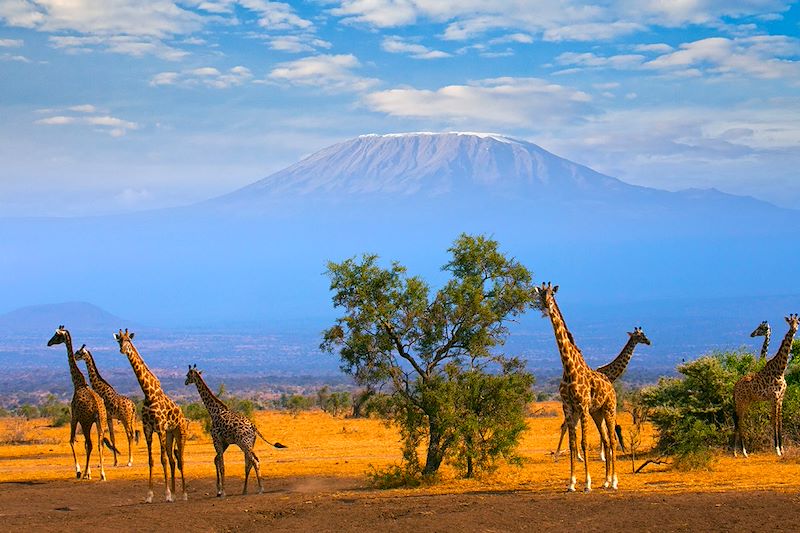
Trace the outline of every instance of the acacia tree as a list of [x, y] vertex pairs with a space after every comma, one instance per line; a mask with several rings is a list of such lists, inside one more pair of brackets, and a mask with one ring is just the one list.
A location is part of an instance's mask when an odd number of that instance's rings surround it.
[[[485, 363], [492, 360], [517, 373], [524, 372], [522, 365], [503, 365], [505, 359], [493, 352], [508, 337], [507, 322], [534, 304], [531, 274], [522, 264], [498, 251], [498, 242], [484, 237], [462, 234], [449, 250], [452, 258], [443, 268], [452, 278], [434, 294], [422, 278], [407, 275], [405, 268], [395, 261], [387, 268], [379, 267], [376, 255], [365, 255], [359, 260], [352, 258], [339, 263], [329, 262], [327, 272], [334, 306], [345, 311], [325, 333], [320, 349], [339, 354], [343, 371], [358, 378], [361, 384], [388, 385], [395, 405], [387, 414], [400, 427], [404, 442], [404, 456], [407, 466], [419, 468], [418, 445], [425, 443], [427, 451], [422, 474], [427, 475], [437, 472], [450, 447], [464, 432], [457, 427], [463, 416], [463, 403], [458, 400], [462, 372], [482, 371]], [[524, 401], [525, 395], [517, 395], [518, 401]]]

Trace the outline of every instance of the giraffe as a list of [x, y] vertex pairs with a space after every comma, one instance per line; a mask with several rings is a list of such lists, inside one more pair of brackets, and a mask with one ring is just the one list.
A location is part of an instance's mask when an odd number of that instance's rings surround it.
[[769, 325], [768, 321], [764, 320], [759, 325], [750, 335], [751, 338], [759, 336], [765, 336], [760, 354], [759, 361], [766, 361], [767, 352], [771, 336], [771, 329]]
[[[121, 421], [127, 437], [129, 450], [127, 466], [132, 466], [132, 442], [135, 434], [135, 439], [138, 444], [138, 430], [135, 430], [136, 414], [136, 407], [133, 401], [117, 392], [110, 384], [103, 379], [97, 368], [91, 353], [84, 343], [75, 354], [75, 360], [83, 360], [86, 364], [92, 389], [101, 397], [105, 405], [111, 444], [116, 447], [113, 425], [113, 418]], [[117, 454], [115, 451], [114, 456], [114, 466], [118, 465]]]
[[737, 456], [737, 445], [741, 443], [742, 453], [747, 458], [747, 453], [742, 439], [741, 428], [741, 421], [751, 403], [762, 401], [770, 401], [772, 406], [771, 419], [773, 434], [773, 442], [777, 455], [781, 456], [783, 452], [782, 439], [782, 402], [787, 385], [784, 375], [788, 362], [791, 346], [798, 329], [800, 321], [797, 314], [791, 314], [784, 319], [790, 326], [777, 352], [765, 365], [761, 370], [745, 375], [736, 382], [733, 392], [735, 409], [734, 416], [734, 456]]
[[245, 460], [245, 474], [243, 494], [247, 494], [247, 487], [251, 466], [255, 473], [260, 493], [264, 493], [260, 475], [259, 460], [253, 450], [257, 435], [270, 445], [277, 447], [285, 447], [279, 443], [273, 444], [268, 442], [248, 418], [229, 409], [209, 388], [201, 376], [202, 372], [190, 365], [186, 377], [185, 386], [194, 383], [203, 402], [211, 418], [211, 434], [216, 454], [214, 461], [216, 467], [217, 485], [217, 497], [225, 498], [224, 480], [225, 476], [224, 459], [224, 453], [230, 444], [236, 444], [243, 452]]
[[[159, 380], [149, 369], [132, 343], [135, 333], [121, 330], [113, 335], [119, 344], [121, 353], [126, 355], [138, 380], [145, 397], [142, 409], [142, 424], [148, 452], [149, 474], [149, 483], [146, 503], [151, 503], [153, 496], [153, 469], [152, 446], [153, 433], [158, 433], [161, 455], [161, 461], [165, 485], [165, 500], [172, 503], [175, 490], [175, 464], [181, 473], [182, 497], [185, 501], [187, 497], [185, 484], [183, 452], [187, 437], [188, 424], [180, 408], [163, 392]], [[171, 484], [167, 484], [167, 460], [169, 460]]]
[[[67, 353], [69, 367], [74, 389], [71, 405], [70, 438], [70, 443], [75, 463], [76, 475], [78, 479], [91, 479], [90, 460], [92, 449], [91, 431], [92, 425], [96, 424], [98, 439], [98, 450], [100, 465], [100, 476], [102, 481], [106, 480], [103, 458], [103, 448], [104, 444], [115, 450], [105, 438], [103, 423], [106, 419], [106, 412], [103, 401], [97, 393], [90, 389], [76, 362], [70, 332], [61, 324], [47, 343], [48, 347], [58, 344], [65, 344]], [[76, 427], [79, 423], [85, 440], [86, 464], [82, 475], [74, 446], [76, 434]]]
[[[575, 458], [577, 454], [577, 437], [576, 432], [578, 421], [581, 426], [581, 450], [586, 457], [587, 431], [590, 416], [594, 421], [596, 426], [601, 428], [601, 421], [605, 422], [607, 428], [615, 428], [616, 406], [616, 394], [612, 384], [606, 376], [589, 368], [577, 346], [571, 341], [571, 337], [554, 297], [559, 287], [544, 283], [539, 287], [533, 288], [543, 315], [550, 318], [560, 355], [563, 368], [562, 380], [559, 388], [565, 412], [565, 417], [569, 422], [568, 428], [570, 453], [570, 480], [567, 490], [571, 492], [575, 491]], [[605, 459], [605, 478], [604, 487], [616, 490], [618, 483], [615, 467], [615, 436], [613, 431], [600, 431], [601, 442], [608, 452]], [[591, 492], [591, 479], [588, 469], [588, 461], [584, 461], [585, 485], [584, 492]]]
[[[596, 371], [606, 375], [613, 384], [624, 372], [632, 356], [637, 344], [651, 345], [651, 343], [643, 331], [642, 327], [635, 327], [633, 332], [628, 332], [629, 338], [616, 358], [607, 364], [597, 368]], [[568, 421], [565, 419], [561, 426], [561, 431], [556, 452], [554, 453], [556, 460], [560, 454], [561, 446], [568, 427]], [[617, 424], [615, 431], [623, 450], [621, 428]], [[601, 460], [605, 461], [605, 451], [601, 448]], [[583, 459], [579, 453], [577, 458], [581, 462]], [[570, 333], [570, 340], [574, 343]], [[599, 427], [598, 431], [603, 431]]]

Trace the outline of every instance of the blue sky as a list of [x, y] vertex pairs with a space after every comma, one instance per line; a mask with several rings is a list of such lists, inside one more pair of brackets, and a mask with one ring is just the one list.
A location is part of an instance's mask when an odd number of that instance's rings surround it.
[[312, 0], [286, 3], [257, 0], [1, 0], [0, 17], [0, 207], [6, 215], [73, 215], [117, 212], [190, 203], [230, 191], [261, 178], [325, 146], [360, 134], [411, 131], [492, 131], [530, 140], [557, 154], [633, 183], [669, 189], [714, 187], [792, 207], [800, 205], [800, 10], [797, 3], [772, 0], [599, 0], [593, 3], [539, 0]]

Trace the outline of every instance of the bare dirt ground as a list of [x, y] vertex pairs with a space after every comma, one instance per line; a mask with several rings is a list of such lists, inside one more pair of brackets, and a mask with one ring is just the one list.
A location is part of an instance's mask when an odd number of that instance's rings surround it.
[[[800, 514], [800, 497], [796, 494], [772, 491], [751, 492], [641, 493], [621, 490], [615, 493], [598, 490], [591, 494], [551, 492], [487, 491], [452, 494], [409, 493], [365, 489], [360, 479], [314, 477], [267, 479], [265, 494], [233, 495], [223, 499], [214, 498], [214, 479], [196, 479], [191, 482], [188, 502], [143, 504], [146, 482], [114, 481], [57, 481], [0, 483], [0, 527], [5, 531], [382, 531], [724, 531], [797, 531]], [[241, 479], [230, 478], [230, 490], [241, 491]]]
[[[0, 532], [121, 531], [289, 531], [339, 532], [518, 531], [737, 531], [800, 531], [800, 448], [792, 447], [782, 459], [769, 452], [754, 453], [746, 460], [721, 452], [707, 469], [681, 472], [666, 464], [648, 466], [641, 474], [633, 474], [629, 455], [621, 454], [618, 466], [620, 490], [612, 493], [599, 488], [602, 464], [598, 461], [595, 438], [590, 464], [596, 487], [592, 494], [564, 493], [570, 467], [566, 458], [555, 463], [550, 453], [557, 441], [561, 420], [558, 406], [546, 404], [542, 415], [531, 419], [519, 449], [525, 461], [522, 467], [502, 466], [489, 477], [463, 481], [445, 466], [439, 482], [416, 489], [377, 490], [368, 487], [369, 472], [395, 464], [401, 459], [397, 431], [376, 420], [335, 418], [317, 411], [296, 416], [274, 412], [256, 412], [255, 419], [263, 433], [290, 447], [277, 450], [258, 444], [266, 493], [241, 496], [244, 458], [237, 447], [226, 453], [226, 500], [216, 498], [212, 444], [197, 423], [192, 423], [186, 454], [188, 500], [165, 504], [163, 478], [156, 444], [154, 504], [143, 503], [148, 488], [145, 444], [134, 445], [134, 466], [113, 468], [111, 453], [105, 453], [108, 482], [75, 480], [67, 427], [52, 428], [43, 420], [0, 419]], [[641, 450], [649, 450], [653, 441], [649, 428]], [[83, 437], [79, 435], [76, 447], [82, 462]], [[93, 476], [98, 477], [97, 458], [92, 456]]]

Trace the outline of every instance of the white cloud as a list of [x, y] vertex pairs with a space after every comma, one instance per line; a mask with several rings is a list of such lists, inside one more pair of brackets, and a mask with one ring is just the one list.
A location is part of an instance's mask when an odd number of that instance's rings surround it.
[[[80, 125], [95, 127], [101, 131], [107, 133], [113, 137], [121, 137], [131, 130], [135, 130], [141, 127], [137, 123], [108, 115], [95, 115], [96, 109], [93, 105], [84, 104], [69, 107], [67, 110], [83, 114], [81, 116], [57, 115], [36, 120], [34, 124], [49, 126]], [[54, 110], [39, 110], [39, 112], [50, 113], [54, 112]]]
[[49, 118], [40, 119], [35, 121], [36, 124], [49, 125], [63, 125], [75, 123], [77, 121], [75, 117], [60, 116], [47, 117]]
[[30, 59], [22, 55], [14, 54], [2, 53], [4, 54], [0, 54], [0, 61], [16, 62], [25, 63], [30, 63], [31, 61]]
[[644, 64], [645, 68], [666, 72], [699, 71], [719, 75], [743, 75], [766, 79], [785, 78], [800, 80], [800, 62], [790, 58], [800, 56], [800, 39], [783, 36], [756, 36], [732, 39], [719, 37], [708, 38], [681, 45], [679, 50], [660, 56]]
[[378, 84], [377, 80], [358, 76], [352, 72], [361, 66], [357, 58], [350, 54], [345, 55], [322, 55], [312, 56], [297, 60], [278, 64], [268, 75], [269, 80], [294, 85], [316, 87], [330, 91], [364, 91]]
[[408, 42], [397, 36], [386, 36], [381, 44], [382, 49], [388, 52], [395, 53], [407, 54], [416, 59], [435, 59], [451, 57], [451, 54], [443, 51], [430, 49], [422, 45]]
[[142, 204], [147, 202], [151, 197], [152, 195], [148, 189], [141, 188], [141, 189], [129, 187], [124, 189], [114, 196], [114, 200], [118, 203], [123, 205], [126, 207], [138, 207]]
[[49, 41], [53, 47], [72, 53], [84, 53], [92, 51], [99, 47], [109, 52], [135, 56], [153, 55], [171, 61], [179, 60], [189, 54], [185, 51], [166, 45], [161, 40], [144, 37], [120, 35], [116, 36], [50, 36]]
[[219, 89], [225, 89], [242, 85], [253, 80], [253, 74], [249, 69], [243, 66], [235, 66], [224, 73], [213, 67], [204, 67], [192, 69], [180, 72], [163, 72], [156, 75], [148, 83], [152, 86], [182, 85], [183, 86], [204, 86]]
[[559, 55], [556, 59], [556, 63], [560, 65], [593, 68], [631, 69], [639, 66], [645, 61], [645, 56], [636, 54], [625, 54], [605, 57], [596, 55], [592, 53], [580, 53], [566, 52]]
[[663, 54], [668, 53], [673, 51], [673, 47], [667, 44], [663, 43], [653, 43], [651, 44], [645, 44], [635, 45], [633, 48], [634, 51], [645, 53], [652, 53]]
[[270, 36], [263, 37], [266, 41], [269, 47], [274, 50], [292, 53], [312, 52], [318, 49], [328, 49], [332, 47], [332, 43], [316, 37], [312, 35], [302, 34], [300, 35], [292, 35]]
[[71, 111], [83, 113], [95, 113], [99, 110], [93, 105], [89, 104], [83, 104], [81, 105], [77, 105], [67, 108]]
[[201, 17], [180, 7], [177, 3], [166, 0], [9, 0], [0, 4], [0, 15], [9, 25], [33, 28], [41, 31], [56, 32], [70, 31], [84, 34], [144, 36], [162, 38], [177, 34], [189, 33], [202, 27]]
[[259, 17], [258, 24], [262, 27], [269, 30], [284, 30], [297, 28], [306, 30], [311, 28], [314, 25], [309, 21], [298, 16], [290, 5], [282, 2], [272, 2], [264, 0], [239, 0], [239, 4], [243, 7], [257, 13]]
[[372, 110], [393, 116], [448, 121], [473, 124], [480, 127], [497, 125], [523, 127], [534, 129], [546, 128], [566, 124], [591, 111], [589, 104], [591, 97], [584, 92], [536, 78], [510, 78], [506, 77], [476, 81], [466, 85], [453, 85], [434, 90], [400, 88], [370, 93], [363, 98], [366, 106]]
[[779, 0], [741, 0], [734, 2], [723, 0], [692, 0], [680, 1], [648, 0], [609, 0], [590, 4], [576, 0], [553, 2], [549, 0], [338, 0], [330, 11], [332, 15], [343, 18], [346, 23], [357, 23], [379, 28], [396, 28], [428, 21], [447, 24], [443, 37], [450, 40], [467, 40], [490, 32], [514, 30], [528, 33], [552, 41], [580, 41], [607, 40], [644, 30], [651, 26], [681, 27], [690, 24], [718, 27], [730, 20], [753, 16], [772, 17], [789, 9], [787, 4]]
[[0, 39], [0, 47], [13, 48], [18, 48], [24, 45], [23, 40], [17, 39]]

